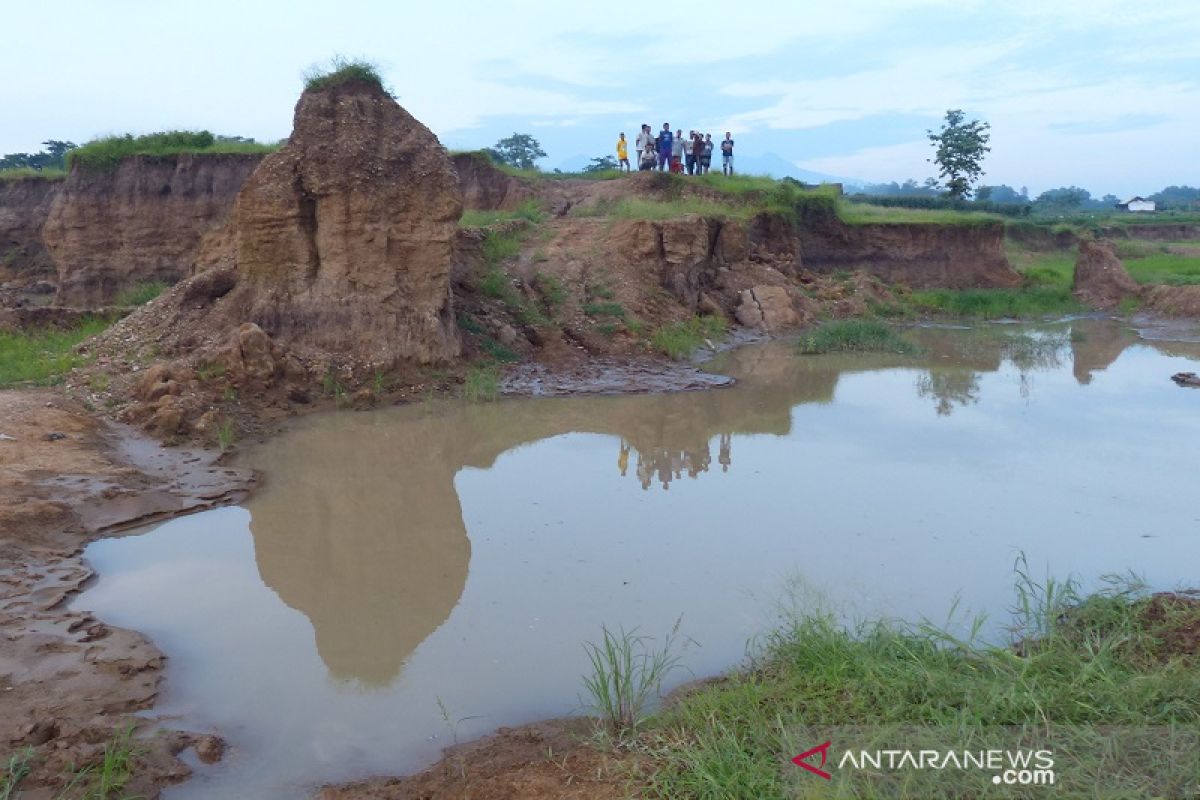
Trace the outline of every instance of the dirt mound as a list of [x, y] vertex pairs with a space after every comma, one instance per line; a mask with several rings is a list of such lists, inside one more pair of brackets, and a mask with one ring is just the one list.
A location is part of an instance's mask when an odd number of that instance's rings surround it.
[[1073, 294], [1084, 303], [1097, 309], [1113, 309], [1125, 298], [1139, 296], [1141, 289], [1129, 274], [1117, 256], [1111, 241], [1081, 241], [1074, 271]]
[[1144, 295], [1144, 308], [1164, 316], [1200, 318], [1200, 286], [1196, 285], [1173, 286], [1169, 285], [1157, 285], [1147, 289]]

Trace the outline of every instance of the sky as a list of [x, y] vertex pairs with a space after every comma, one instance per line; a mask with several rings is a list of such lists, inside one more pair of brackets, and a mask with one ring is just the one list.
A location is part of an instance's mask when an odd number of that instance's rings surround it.
[[201, 5], [163, 0], [60, 0], [49, 14], [43, 2], [4, 0], [5, 46], [0, 49], [0, 153], [37, 151], [46, 138], [86, 141], [102, 134], [196, 128], [272, 141], [287, 136], [305, 70], [338, 54], [377, 62], [396, 99], [453, 149], [483, 148], [514, 132], [533, 133], [549, 155], [539, 166], [577, 168], [592, 157], [612, 153], [618, 131], [633, 137], [642, 123], [733, 134], [745, 163], [770, 155], [809, 170], [863, 181], [922, 180], [936, 174], [926, 133], [952, 107], [991, 124], [991, 146], [982, 183], [1027, 187], [1031, 194], [1063, 185], [1081, 185], [1097, 196], [1147, 194], [1170, 184], [1200, 185], [1200, 13], [1193, 0], [1148, 3], [1111, 0], [875, 0], [651, 3], [646, 14], [637, 3], [441, 2], [211, 0]]

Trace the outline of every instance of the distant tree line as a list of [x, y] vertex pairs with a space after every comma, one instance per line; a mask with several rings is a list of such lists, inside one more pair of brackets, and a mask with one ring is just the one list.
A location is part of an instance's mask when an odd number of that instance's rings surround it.
[[41, 143], [45, 149], [37, 153], [10, 153], [0, 157], [0, 170], [21, 169], [31, 169], [39, 171], [47, 169], [66, 169], [66, 154], [78, 146], [72, 142], [57, 140], [49, 140]]

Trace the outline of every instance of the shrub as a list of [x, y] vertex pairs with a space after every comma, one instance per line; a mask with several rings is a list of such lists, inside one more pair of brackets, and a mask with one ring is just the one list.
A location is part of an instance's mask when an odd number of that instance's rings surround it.
[[305, 91], [318, 91], [354, 82], [362, 82], [371, 84], [382, 90], [387, 92], [377, 66], [372, 62], [362, 59], [354, 59], [339, 55], [332, 57], [329, 65], [325, 67], [314, 65], [304, 73]]

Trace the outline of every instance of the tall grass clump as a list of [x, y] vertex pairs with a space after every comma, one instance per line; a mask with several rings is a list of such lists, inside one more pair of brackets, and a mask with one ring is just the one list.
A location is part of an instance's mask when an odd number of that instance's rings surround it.
[[0, 777], [0, 800], [15, 800], [18, 796], [18, 790], [21, 783], [30, 771], [29, 762], [32, 756], [32, 748], [27, 748], [22, 751], [13, 753], [5, 765], [4, 773]]
[[670, 673], [680, 667], [681, 655], [675, 651], [680, 619], [660, 646], [655, 647], [652, 638], [638, 634], [637, 628], [628, 631], [623, 628], [614, 631], [603, 625], [601, 643], [586, 642], [584, 647], [591, 665], [591, 673], [582, 677], [589, 697], [588, 703], [610, 734], [618, 737], [634, 732], [645, 719], [652, 703], [659, 699], [663, 682]]
[[851, 319], [825, 323], [798, 341], [798, 351], [803, 354], [819, 354], [837, 352], [882, 353], [892, 353], [904, 355], [918, 355], [921, 349], [887, 325], [876, 321]]
[[140, 752], [133, 739], [131, 726], [107, 742], [101, 762], [72, 771], [56, 798], [76, 800], [134, 800], [123, 792], [133, 774], [134, 762]]
[[75, 165], [98, 171], [110, 171], [115, 169], [123, 159], [133, 156], [169, 156], [182, 154], [269, 153], [278, 147], [239, 138], [218, 137], [209, 131], [199, 131], [167, 131], [138, 136], [127, 134], [96, 139], [68, 152], [66, 156], [68, 169]]
[[336, 55], [326, 66], [315, 65], [306, 70], [303, 77], [306, 91], [317, 91], [353, 82], [363, 82], [372, 84], [387, 92], [377, 65], [367, 60]]
[[167, 283], [160, 281], [151, 281], [149, 282], [141, 282], [122, 291], [113, 301], [116, 306], [126, 307], [143, 305], [157, 298], [167, 287]]
[[713, 316], [695, 316], [686, 321], [673, 323], [656, 330], [651, 337], [651, 343], [658, 350], [673, 359], [680, 360], [688, 358], [697, 349], [709, 341], [723, 337], [727, 326], [723, 319]]
[[101, 332], [109, 326], [111, 320], [89, 317], [73, 328], [65, 330], [51, 329], [11, 332], [0, 332], [0, 388], [9, 388], [21, 385], [47, 385], [55, 382], [65, 373], [86, 362], [86, 357], [74, 352], [74, 348], [84, 340]]
[[499, 369], [494, 365], [472, 366], [467, 372], [464, 383], [464, 398], [469, 402], [475, 403], [495, 401], [499, 397], [500, 383]]
[[919, 312], [946, 315], [957, 317], [990, 319], [1031, 317], [1067, 314], [1085, 309], [1074, 297], [1069, 285], [1058, 284], [1042, 285], [1035, 284], [1017, 289], [937, 289], [913, 291], [907, 300]]
[[[963, 636], [928, 623], [865, 622], [846, 624], [825, 613], [796, 614], [764, 642], [747, 668], [683, 697], [643, 724], [638, 744], [653, 764], [648, 796], [667, 798], [851, 797], [936, 798], [1043, 796], [1103, 798], [1191, 797], [1200, 783], [1200, 681], [1194, 632], [1200, 628], [1200, 597], [1183, 594], [1151, 595], [1128, 579], [1109, 579], [1107, 588], [1083, 597], [1073, 581], [1033, 581], [1022, 563], [1016, 586], [1018, 599], [1013, 642], [990, 644], [979, 639], [980, 620]], [[998, 794], [990, 771], [968, 769], [882, 770], [837, 768], [844, 752], [877, 749], [961, 751], [1043, 749], [1054, 753], [1054, 785]], [[819, 780], [787, 763], [792, 756], [831, 739], [830, 781]]]

